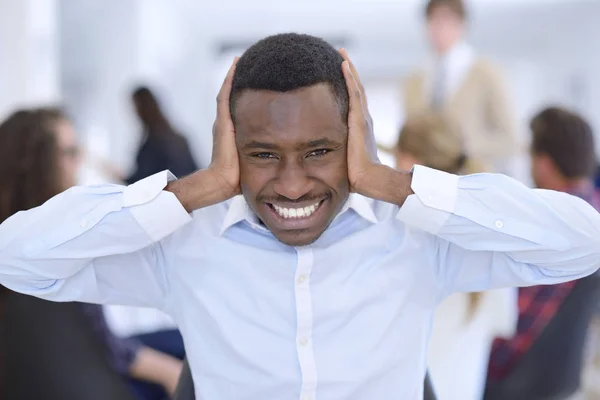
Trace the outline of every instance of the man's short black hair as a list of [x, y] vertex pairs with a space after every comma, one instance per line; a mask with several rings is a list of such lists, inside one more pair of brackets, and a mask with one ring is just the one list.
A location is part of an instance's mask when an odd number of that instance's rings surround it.
[[343, 121], [347, 122], [349, 103], [349, 97], [341, 66], [343, 59], [336, 49], [322, 39], [304, 34], [287, 33], [270, 36], [259, 41], [246, 50], [237, 63], [230, 99], [231, 118], [235, 118], [234, 114], [236, 102], [244, 90], [265, 90], [279, 92], [287, 92], [321, 83], [328, 83], [339, 107]]
[[594, 135], [591, 127], [583, 117], [574, 112], [558, 107], [549, 107], [536, 114], [530, 124], [533, 137], [531, 147], [533, 154], [546, 154], [553, 160], [559, 170], [568, 179], [582, 178], [590, 178], [594, 176], [597, 164], [594, 141]]

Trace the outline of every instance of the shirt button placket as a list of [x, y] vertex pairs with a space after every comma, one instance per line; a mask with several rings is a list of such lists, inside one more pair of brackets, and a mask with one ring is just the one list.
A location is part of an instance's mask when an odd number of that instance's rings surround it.
[[312, 343], [312, 328], [313, 322], [311, 293], [310, 288], [310, 275], [313, 265], [313, 250], [309, 248], [297, 248], [298, 260], [295, 277], [295, 291], [297, 322], [296, 343], [297, 352], [302, 376], [302, 383], [300, 396], [300, 400], [308, 399], [312, 400], [316, 400], [317, 373]]

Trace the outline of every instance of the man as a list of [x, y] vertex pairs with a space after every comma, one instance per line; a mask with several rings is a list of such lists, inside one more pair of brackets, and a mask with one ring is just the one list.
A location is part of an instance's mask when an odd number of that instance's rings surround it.
[[[531, 123], [532, 139], [532, 174], [537, 187], [571, 194], [581, 198], [600, 211], [600, 195], [594, 185], [593, 179], [596, 167], [594, 136], [590, 125], [580, 116], [566, 110], [552, 107], [544, 110], [534, 117]], [[492, 348], [488, 374], [490, 382], [497, 382], [507, 376], [525, 353], [530, 349], [546, 326], [552, 319], [576, 283], [571, 281], [555, 285], [545, 285], [519, 288], [519, 316], [516, 335], [509, 339], [496, 339]]]
[[466, 148], [469, 156], [480, 161], [488, 163], [490, 168], [497, 172], [507, 173], [511, 170], [510, 159], [516, 151], [516, 122], [512, 104], [507, 95], [507, 88], [497, 67], [487, 60], [478, 56], [472, 47], [464, 41], [466, 28], [467, 10], [462, 0], [428, 0], [425, 9], [428, 39], [434, 54], [433, 59], [423, 68], [412, 73], [404, 83], [402, 95], [406, 117], [429, 111], [445, 113], [459, 124], [464, 136]]
[[600, 214], [577, 198], [549, 192], [536, 192], [505, 176], [484, 174], [461, 177], [418, 166], [410, 174], [378, 164], [364, 90], [345, 50], [338, 52], [322, 40], [308, 35], [280, 34], [256, 42], [230, 69], [218, 96], [211, 166], [177, 181], [165, 171], [126, 187], [119, 186], [79, 187], [54, 198], [41, 207], [17, 215], [0, 225], [0, 282], [13, 289], [58, 301], [79, 300], [158, 307], [173, 316], [182, 331], [199, 399], [389, 399], [390, 395], [403, 399], [422, 399], [429, 329], [435, 307], [448, 293], [539, 283], [557, 283], [589, 275], [600, 266]]

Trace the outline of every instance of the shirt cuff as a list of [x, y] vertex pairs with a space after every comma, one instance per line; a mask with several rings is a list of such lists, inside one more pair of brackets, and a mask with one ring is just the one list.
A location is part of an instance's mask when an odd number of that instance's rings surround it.
[[114, 336], [110, 338], [108, 345], [109, 345], [111, 352], [113, 368], [122, 375], [129, 375], [131, 367], [135, 360], [142, 346], [142, 343], [135, 339], [131, 338], [122, 338]]
[[458, 192], [458, 186], [459, 176], [419, 165], [415, 165], [412, 171], [412, 177], [411, 188], [414, 193], [407, 198], [397, 214], [397, 218], [401, 221], [410, 226], [423, 230], [432, 234], [438, 234], [448, 219], [453, 213], [455, 209]]
[[169, 171], [165, 170], [127, 186], [124, 190], [124, 207], [129, 208], [130, 212], [140, 225], [152, 239], [154, 241], [158, 241], [172, 233], [191, 221], [192, 217], [190, 216], [174, 194], [163, 190], [169, 182], [177, 179]]

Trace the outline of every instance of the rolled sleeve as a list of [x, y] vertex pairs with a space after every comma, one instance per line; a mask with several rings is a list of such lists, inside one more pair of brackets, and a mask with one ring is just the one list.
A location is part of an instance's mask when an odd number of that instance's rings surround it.
[[157, 241], [161, 239], [191, 221], [191, 217], [172, 192], [163, 191], [169, 182], [176, 179], [174, 175], [168, 171], [163, 171], [147, 178], [127, 186], [124, 191], [124, 207], [129, 207], [133, 216], [144, 230], [146, 231], [152, 240]]
[[422, 166], [416, 165], [412, 171], [412, 179], [411, 188], [415, 194], [408, 197], [398, 213], [397, 218], [412, 227], [418, 228], [435, 235], [440, 231], [455, 210], [458, 194], [458, 176]]
[[397, 219], [409, 227], [425, 231], [433, 235], [436, 270], [440, 277], [445, 294], [457, 291], [479, 291], [497, 287], [554, 284], [583, 277], [596, 271], [600, 265], [600, 214], [584, 201], [568, 194], [553, 191], [532, 189], [505, 175], [487, 173], [458, 176], [418, 166], [413, 171], [411, 186], [414, 194], [408, 197], [398, 212]]
[[193, 220], [173, 193], [164, 190], [170, 180], [176, 178], [166, 170], [128, 186], [114, 185], [82, 186], [72, 188], [54, 197], [38, 207], [15, 214], [0, 225], [0, 284], [16, 291], [56, 301], [71, 301], [76, 300], [95, 303], [136, 305], [162, 308], [166, 306], [169, 290], [167, 265], [161, 240]]
[[128, 375], [132, 365], [142, 345], [141, 343], [134, 339], [130, 338], [121, 338], [113, 335], [108, 338], [108, 344], [111, 354], [111, 363], [114, 369], [119, 373], [123, 375]]

